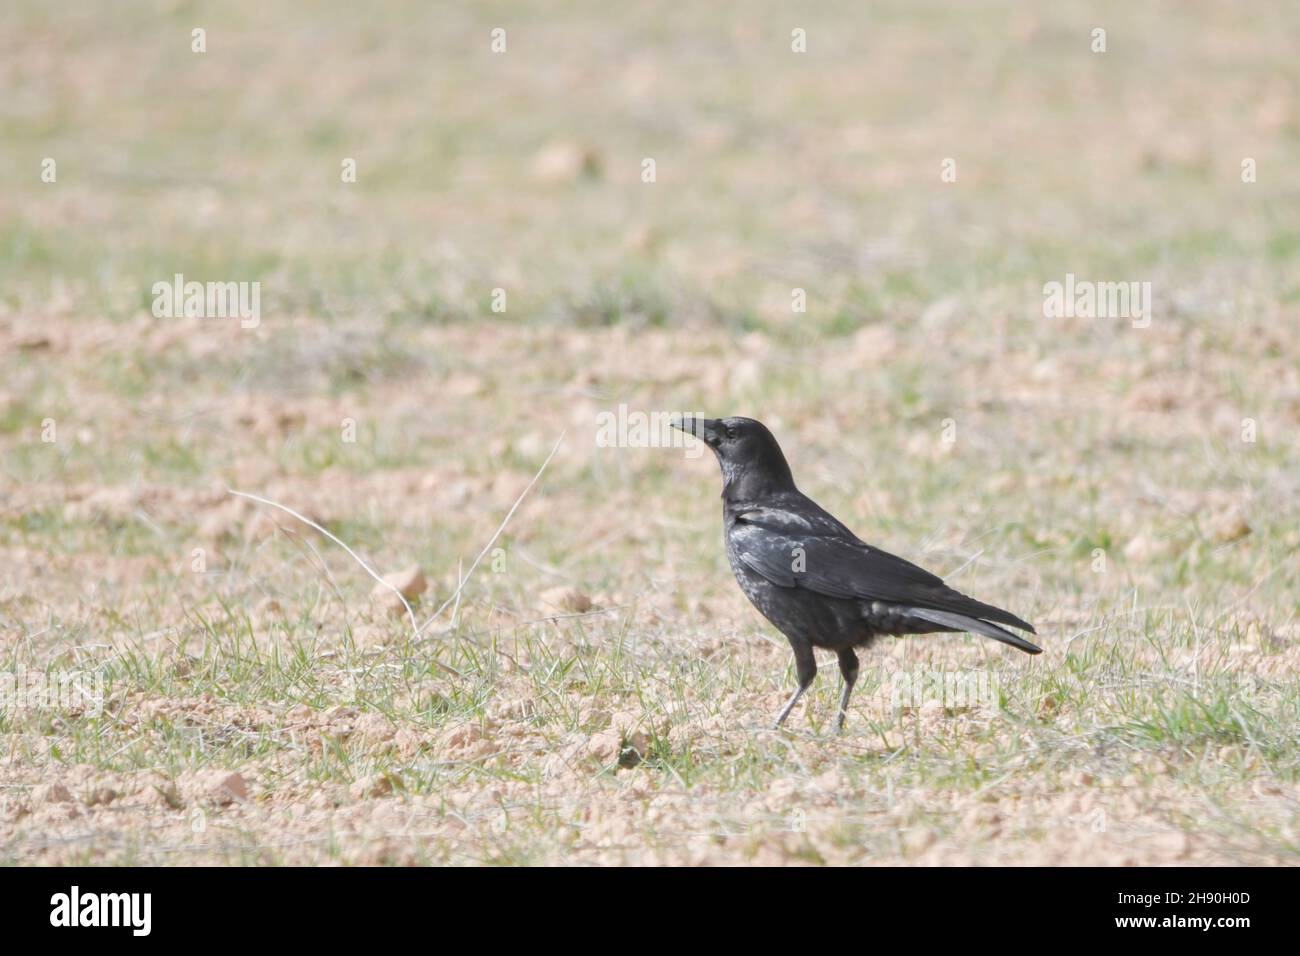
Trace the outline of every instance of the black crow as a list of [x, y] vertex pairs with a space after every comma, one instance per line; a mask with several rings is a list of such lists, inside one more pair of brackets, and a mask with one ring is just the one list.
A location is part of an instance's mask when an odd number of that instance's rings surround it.
[[1040, 647], [997, 625], [1005, 624], [1034, 634], [1032, 625], [1004, 610], [975, 600], [945, 585], [940, 578], [907, 561], [862, 542], [852, 531], [796, 488], [789, 465], [772, 433], [758, 420], [734, 417], [719, 420], [691, 418], [674, 421], [673, 426], [698, 437], [714, 452], [722, 470], [724, 533], [727, 555], [740, 588], [760, 612], [787, 637], [794, 654], [798, 686], [775, 720], [778, 728], [817, 675], [813, 647], [836, 651], [844, 682], [835, 729], [843, 728], [848, 700], [860, 669], [855, 649], [868, 647], [878, 636], [971, 631], [1035, 655]]

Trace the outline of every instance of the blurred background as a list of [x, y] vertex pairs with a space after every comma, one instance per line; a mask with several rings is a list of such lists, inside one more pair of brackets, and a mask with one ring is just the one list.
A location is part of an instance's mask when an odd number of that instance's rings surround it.
[[[1295, 854], [1292, 797], [1265, 813], [1239, 797], [1262, 774], [1294, 793], [1295, 694], [1300, 400], [1300, 85], [1295, 4], [1117, 3], [644, 4], [117, 2], [73, 6], [10, 0], [0, 17], [0, 635], [12, 663], [99, 660], [122, 692], [166, 702], [213, 695], [221, 707], [342, 707], [396, 693], [384, 713], [420, 737], [485, 726], [488, 702], [534, 699], [470, 652], [547, 614], [617, 608], [552, 637], [615, 675], [587, 693], [631, 695], [648, 713], [721, 700], [755, 722], [784, 695], [786, 656], [733, 586], [720, 546], [716, 466], [663, 448], [597, 448], [597, 415], [616, 408], [751, 415], [769, 423], [787, 450], [801, 486], [862, 534], [1037, 622], [1057, 669], [1005, 680], [1009, 697], [1055, 727], [1062, 764], [1112, 731], [1146, 756], [1170, 747], [1178, 787], [1216, 795], [1221, 831], [1213, 845], [1029, 841], [1050, 861], [1156, 861]], [[270, 804], [401, 772], [409, 794], [448, 792], [444, 771], [418, 766], [422, 745], [307, 775], [288, 750], [192, 752], [164, 732], [111, 759], [72, 728], [58, 760], [38, 748], [5, 772], [21, 787], [66, 764], [77, 781], [171, 766], [170, 778], [237, 766]], [[329, 543], [226, 494], [227, 486], [266, 495], [313, 516], [387, 572], [418, 563], [434, 607], [446, 597], [563, 432], [561, 451], [502, 539], [501, 567], [478, 572], [443, 646], [413, 664], [401, 619], [365, 613], [371, 582]], [[152, 285], [179, 272], [188, 280], [261, 283], [261, 321], [154, 318]], [[1153, 320], [1045, 318], [1042, 287], [1066, 278], [1151, 283]], [[233, 673], [209, 651], [246, 638], [259, 650], [297, 641], [348, 666]], [[739, 787], [686, 731], [656, 752], [668, 784]], [[1273, 755], [1208, 783], [1178, 762], [1204, 745]], [[607, 728], [621, 704], [576, 705], [538, 752]], [[927, 854], [865, 826], [815, 853]], [[1268, 674], [1282, 686], [1254, 718], [1230, 716], [1241, 673]], [[350, 655], [397, 647], [406, 690], [391, 690]], [[427, 697], [435, 659], [454, 663], [478, 689]], [[950, 778], [920, 757], [891, 764], [917, 792]], [[520, 839], [519, 860], [546, 859], [558, 846], [541, 832]], [[420, 860], [483, 860], [450, 836]], [[11, 821], [7, 846], [20, 861], [45, 854]], [[435, 750], [496, 766], [463, 735]], [[1224, 685], [1191, 703], [1178, 688], [1215, 672]], [[947, 861], [991, 859], [963, 836]], [[1088, 771], [1118, 780], [1133, 770], [1123, 759]], [[780, 760], [744, 785], [767, 793]], [[828, 714], [835, 683], [823, 676], [817, 702]], [[647, 675], [678, 674], [671, 692]]]

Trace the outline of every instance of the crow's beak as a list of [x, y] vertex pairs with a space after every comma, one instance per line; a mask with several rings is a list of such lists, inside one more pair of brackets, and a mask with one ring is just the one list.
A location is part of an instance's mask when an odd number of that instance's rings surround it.
[[692, 417], [684, 417], [670, 422], [671, 427], [693, 435], [711, 447], [716, 448], [721, 441], [722, 431], [721, 421], [716, 420]]

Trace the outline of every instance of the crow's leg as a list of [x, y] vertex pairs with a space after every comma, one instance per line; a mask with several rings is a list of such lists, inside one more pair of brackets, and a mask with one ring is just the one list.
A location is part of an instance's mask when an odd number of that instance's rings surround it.
[[779, 714], [775, 722], [774, 728], [780, 728], [793, 708], [814, 680], [817, 670], [816, 662], [811, 646], [805, 643], [791, 644], [794, 653], [798, 686]]
[[842, 732], [846, 717], [849, 698], [859, 673], [859, 662], [856, 654], [851, 647], [838, 651], [838, 661], [843, 680], [843, 686], [840, 697], [838, 713], [836, 723], [836, 732]]

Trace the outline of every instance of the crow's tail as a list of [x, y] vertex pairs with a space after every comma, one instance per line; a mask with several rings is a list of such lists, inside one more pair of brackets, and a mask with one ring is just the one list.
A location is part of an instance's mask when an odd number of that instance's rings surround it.
[[904, 609], [908, 615], [955, 630], [979, 634], [1009, 645], [1031, 654], [1040, 654], [1042, 649], [1036, 645], [990, 622], [962, 614], [926, 608], [911, 607]]

